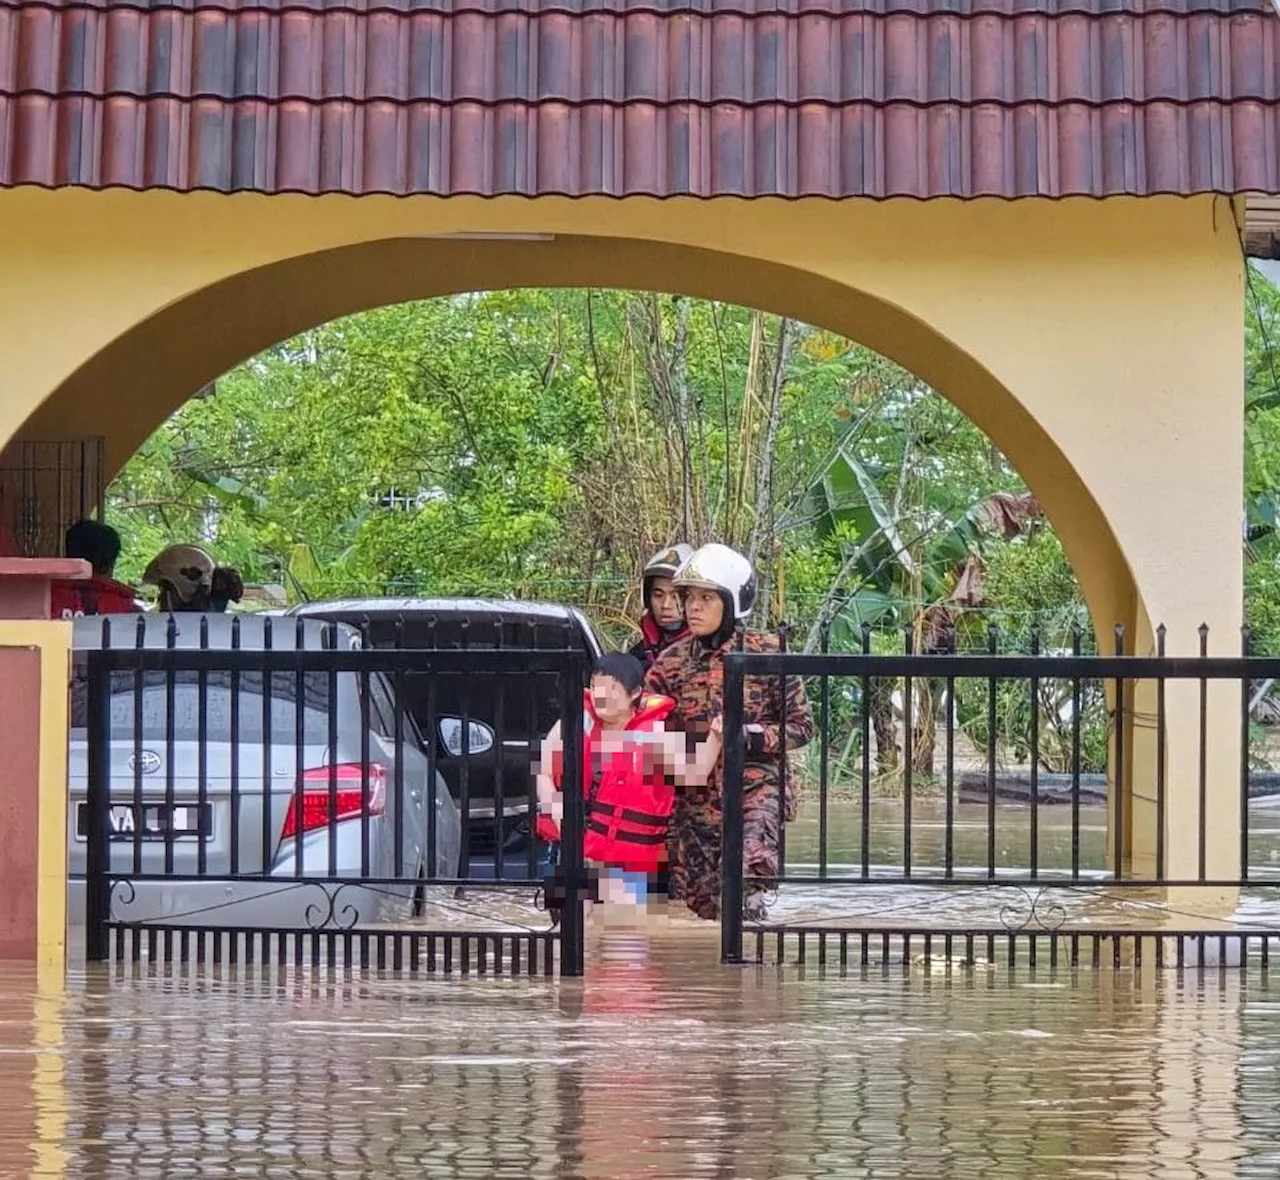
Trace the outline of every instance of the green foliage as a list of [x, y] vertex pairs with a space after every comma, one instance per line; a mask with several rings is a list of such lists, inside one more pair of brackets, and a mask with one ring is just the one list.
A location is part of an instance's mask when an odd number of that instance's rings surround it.
[[993, 734], [1001, 765], [1026, 765], [1030, 763], [1033, 741], [1040, 769], [1053, 773], [1069, 773], [1076, 762], [1075, 748], [1078, 741], [1080, 770], [1084, 773], [1100, 773], [1106, 770], [1109, 732], [1105, 695], [1101, 683], [1087, 681], [1081, 685], [1078, 735], [1075, 720], [1074, 686], [1068, 681], [1039, 681], [1034, 700], [1027, 681], [1003, 680], [996, 684], [994, 713], [986, 682], [962, 681], [957, 683], [957, 718], [960, 727], [979, 750], [986, 751]]
[[[149, 440], [109, 491], [109, 516], [124, 535], [121, 575], [136, 580], [152, 554], [173, 541], [199, 541], [252, 582], [282, 581], [295, 597], [377, 593], [504, 594], [572, 602], [588, 609], [606, 636], [623, 643], [633, 635], [639, 566], [650, 551], [673, 539], [720, 539], [757, 551], [764, 589], [757, 623], [791, 622], [793, 647], [859, 650], [867, 623], [875, 650], [900, 650], [909, 628], [917, 645], [941, 618], [955, 631], [958, 648], [984, 648], [991, 623], [1003, 649], [1026, 649], [1036, 627], [1042, 649], [1061, 650], [1092, 638], [1078, 587], [1056, 533], [1021, 500], [1026, 490], [1003, 456], [953, 407], [894, 364], [833, 334], [717, 303], [622, 292], [517, 290], [383, 308], [324, 325], [246, 362], [217, 382], [216, 393], [191, 401]], [[1280, 291], [1252, 272], [1247, 299], [1245, 404], [1246, 612], [1259, 651], [1280, 654]], [[1059, 688], [1047, 685], [1033, 704], [1027, 684], [999, 687], [994, 734], [1009, 758], [1026, 756], [1034, 708], [1044, 768], [1059, 767], [1073, 736]], [[847, 763], [860, 749], [861, 703], [855, 690], [832, 684], [833, 744]], [[1085, 695], [1080, 738], [1090, 768], [1105, 760], [1106, 714], [1100, 694]], [[979, 746], [991, 736], [986, 694], [961, 687], [959, 723]], [[378, 501], [392, 491], [412, 502], [393, 511]]]
[[1277, 515], [1280, 508], [1280, 355], [1275, 351], [1280, 342], [1280, 291], [1260, 273], [1251, 269], [1247, 286], [1245, 424], [1245, 513], [1247, 534], [1245, 580], [1245, 618], [1254, 633], [1254, 649], [1267, 654], [1280, 653], [1280, 537], [1277, 533]]
[[990, 601], [1004, 608], [995, 612], [994, 619], [1004, 632], [1018, 636], [1025, 642], [1030, 627], [1035, 626], [1040, 630], [1042, 647], [1070, 647], [1072, 627], [1078, 626], [1087, 633], [1090, 622], [1081, 600], [1079, 588], [1060, 541], [1051, 528], [1040, 526], [1002, 546], [992, 548], [986, 555], [985, 592]]
[[[798, 647], [826, 620], [833, 650], [857, 650], [864, 624], [900, 634], [925, 608], [947, 599], [965, 560], [1000, 550], [985, 510], [993, 495], [1023, 490], [1006, 461], [954, 408], [895, 365], [838, 337], [744, 309], [697, 301], [613, 292], [522, 290], [388, 307], [327, 324], [256, 356], [217, 382], [215, 394], [190, 402], [150, 439], [110, 491], [110, 514], [125, 538], [121, 575], [136, 579], [152, 554], [174, 540], [201, 541], [251, 582], [282, 581], [293, 597], [391, 593], [483, 594], [549, 598], [584, 605], [614, 642], [630, 639], [640, 565], [649, 552], [671, 539], [722, 539], [758, 553], [764, 588], [759, 624], [790, 620]], [[835, 721], [849, 739], [857, 739], [856, 693], [834, 696]], [[400, 511], [379, 502], [394, 491]]]

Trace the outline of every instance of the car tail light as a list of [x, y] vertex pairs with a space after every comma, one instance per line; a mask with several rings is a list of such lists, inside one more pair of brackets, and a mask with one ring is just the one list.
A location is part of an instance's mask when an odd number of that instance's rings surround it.
[[[293, 796], [285, 820], [282, 839], [305, 832], [327, 828], [331, 823], [358, 818], [365, 814], [375, 816], [385, 813], [387, 771], [382, 765], [372, 763], [368, 768], [367, 810], [365, 806], [365, 768], [358, 764], [341, 764], [334, 768], [324, 767], [303, 772], [298, 791]], [[336, 791], [331, 793], [330, 786], [336, 783]]]

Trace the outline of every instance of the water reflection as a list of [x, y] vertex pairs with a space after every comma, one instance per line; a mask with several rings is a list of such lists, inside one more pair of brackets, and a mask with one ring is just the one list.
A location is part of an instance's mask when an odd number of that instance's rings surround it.
[[[917, 970], [722, 969], [715, 964], [714, 932], [657, 921], [648, 930], [595, 932], [584, 983], [486, 979], [316, 979], [210, 972], [202, 976], [81, 977], [56, 1009], [60, 1041], [48, 1039], [49, 1004], [38, 1012], [30, 980], [0, 976], [1, 1174], [98, 1178], [223, 1177], [695, 1177], [1271, 1177], [1280, 1169], [1280, 1008], [1258, 976], [1102, 972], [1009, 974], [997, 967], [939, 975]], [[19, 1066], [33, 1060], [59, 1063], [56, 1085]]]
[[[1032, 809], [1025, 804], [1001, 804], [996, 808], [994, 862], [997, 870], [1026, 872], [1034, 862], [1040, 871], [1061, 873], [1076, 865], [1084, 875], [1107, 872], [1108, 836], [1105, 806], [1080, 806], [1078, 821], [1070, 804], [1047, 804], [1037, 808], [1035, 840], [1032, 839]], [[944, 800], [935, 796], [912, 799], [909, 828], [904, 803], [891, 797], [870, 800], [865, 860], [872, 870], [901, 876], [908, 830], [910, 835], [912, 868], [917, 871], [941, 870], [947, 863], [948, 812]], [[864, 859], [860, 799], [831, 799], [827, 807], [827, 867], [831, 876], [860, 874]], [[951, 863], [956, 870], [986, 871], [989, 861], [987, 805], [963, 802], [954, 806], [950, 828]], [[1249, 866], [1253, 876], [1275, 874], [1280, 864], [1280, 812], [1274, 799], [1253, 801], [1249, 810]], [[806, 799], [798, 820], [787, 827], [787, 870], [793, 874], [817, 873], [820, 856], [820, 808], [816, 799]]]

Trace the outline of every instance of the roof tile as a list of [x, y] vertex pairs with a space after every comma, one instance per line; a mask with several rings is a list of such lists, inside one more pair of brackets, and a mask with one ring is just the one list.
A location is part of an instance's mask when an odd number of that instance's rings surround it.
[[1280, 20], [1261, 0], [639, 0], [0, 0], [0, 183], [321, 192], [846, 196], [1047, 196], [1260, 191], [1280, 193]]

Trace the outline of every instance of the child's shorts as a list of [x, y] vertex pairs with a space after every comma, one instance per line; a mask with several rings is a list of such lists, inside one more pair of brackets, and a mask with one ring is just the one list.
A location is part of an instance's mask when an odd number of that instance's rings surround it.
[[[597, 869], [602, 883], [607, 881], [614, 887], [607, 890], [608, 896], [621, 900], [638, 907], [643, 907], [646, 903], [649, 884], [649, 875], [643, 872], [634, 872], [611, 866], [603, 866]], [[601, 889], [602, 895], [607, 891]]]

